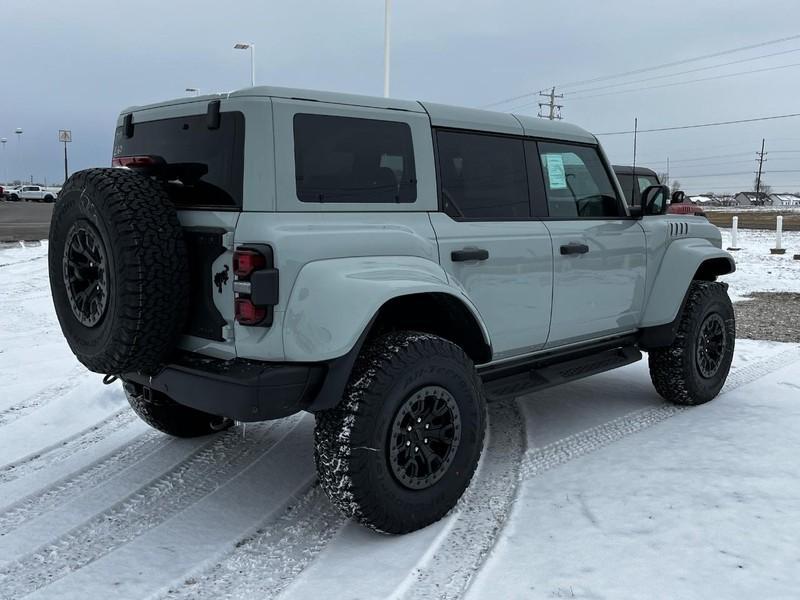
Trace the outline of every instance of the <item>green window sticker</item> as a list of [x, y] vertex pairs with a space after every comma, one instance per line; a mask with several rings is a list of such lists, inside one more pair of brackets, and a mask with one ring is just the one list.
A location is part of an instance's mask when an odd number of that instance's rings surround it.
[[566, 189], [567, 187], [563, 158], [561, 154], [546, 154], [545, 159], [550, 189]]

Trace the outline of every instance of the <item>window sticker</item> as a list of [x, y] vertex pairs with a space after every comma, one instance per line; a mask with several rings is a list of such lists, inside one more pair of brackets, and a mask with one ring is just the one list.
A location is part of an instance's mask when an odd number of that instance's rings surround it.
[[561, 154], [546, 154], [545, 159], [547, 170], [550, 189], [566, 189], [567, 187], [563, 158]]

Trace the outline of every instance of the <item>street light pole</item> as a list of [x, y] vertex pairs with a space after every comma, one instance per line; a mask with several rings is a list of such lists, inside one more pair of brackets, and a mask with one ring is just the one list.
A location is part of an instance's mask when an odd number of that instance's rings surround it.
[[390, 83], [390, 36], [391, 4], [391, 0], [385, 0], [385, 17], [384, 40], [384, 86], [383, 93], [384, 97], [389, 97]]
[[4, 173], [4, 179], [3, 183], [8, 185], [8, 169], [6, 152], [6, 148], [7, 138], [0, 138], [0, 145], [2, 146], [2, 150]]
[[64, 182], [66, 183], [68, 176], [68, 163], [67, 144], [71, 142], [72, 140], [71, 130], [59, 130], [58, 137], [59, 141], [64, 143]]
[[23, 128], [16, 128], [15, 133], [17, 136], [18, 141], [17, 146], [17, 158], [18, 162], [17, 167], [21, 174], [23, 170], [22, 167], [23, 163], [22, 158], [21, 141], [21, 137], [23, 133]]
[[234, 45], [234, 49], [243, 50], [250, 49], [251, 67], [251, 86], [255, 88], [255, 44], [250, 42], [239, 42]]

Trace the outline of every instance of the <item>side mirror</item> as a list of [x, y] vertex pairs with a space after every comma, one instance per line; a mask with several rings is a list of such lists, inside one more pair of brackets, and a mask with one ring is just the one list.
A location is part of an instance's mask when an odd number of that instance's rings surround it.
[[669, 187], [662, 185], [653, 185], [644, 189], [641, 194], [642, 201], [641, 208], [643, 215], [660, 215], [665, 214], [667, 207], [667, 199], [669, 196]]
[[678, 203], [683, 203], [685, 199], [685, 194], [683, 191], [677, 190], [671, 194], [671, 201], [673, 204]]

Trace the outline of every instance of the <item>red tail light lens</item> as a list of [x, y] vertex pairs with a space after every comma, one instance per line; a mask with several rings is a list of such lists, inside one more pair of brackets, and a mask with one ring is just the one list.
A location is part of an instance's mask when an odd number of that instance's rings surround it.
[[112, 159], [112, 167], [117, 167], [132, 168], [152, 166], [161, 162], [158, 158], [153, 156], [142, 155], [140, 156], [132, 156], [116, 157]]
[[235, 318], [237, 322], [243, 325], [255, 325], [261, 322], [266, 316], [266, 308], [255, 306], [250, 299], [240, 298], [235, 300]]
[[248, 249], [241, 249], [234, 252], [233, 263], [233, 269], [236, 276], [240, 278], [247, 278], [255, 271], [266, 267], [266, 258], [260, 253], [254, 250]]

